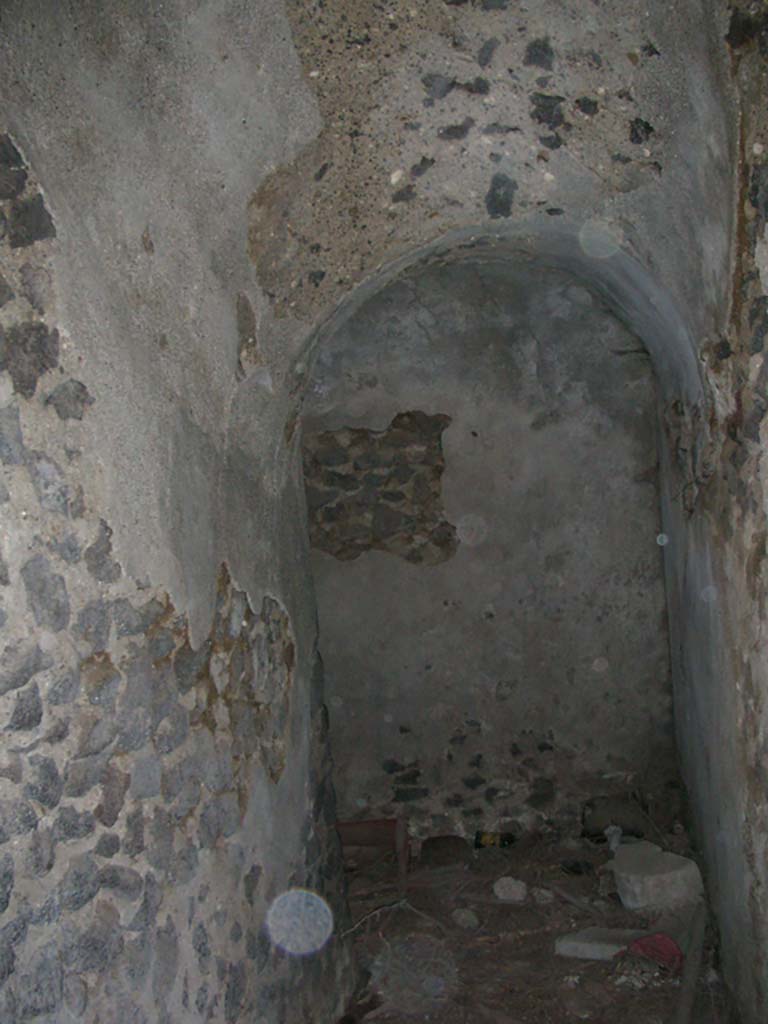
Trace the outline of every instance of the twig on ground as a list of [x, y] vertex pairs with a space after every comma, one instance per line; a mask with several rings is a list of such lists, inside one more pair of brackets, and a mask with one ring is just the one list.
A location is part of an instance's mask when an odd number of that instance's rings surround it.
[[342, 939], [353, 933], [363, 924], [370, 919], [385, 911], [391, 911], [400, 908], [407, 909], [419, 916], [435, 924], [444, 931], [448, 930], [444, 924], [437, 919], [413, 906], [406, 898], [405, 898], [380, 906], [364, 914], [357, 922], [340, 934]]

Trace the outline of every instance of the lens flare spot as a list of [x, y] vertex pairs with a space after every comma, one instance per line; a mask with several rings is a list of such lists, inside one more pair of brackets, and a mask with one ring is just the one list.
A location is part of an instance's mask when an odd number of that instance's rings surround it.
[[325, 900], [314, 892], [303, 889], [290, 889], [278, 896], [272, 903], [267, 914], [267, 926], [272, 943], [290, 954], [300, 956], [312, 954], [323, 948], [333, 932], [333, 913]]
[[656, 538], [656, 543], [661, 547], [665, 547], [669, 542], [669, 536], [663, 533], [659, 533]]

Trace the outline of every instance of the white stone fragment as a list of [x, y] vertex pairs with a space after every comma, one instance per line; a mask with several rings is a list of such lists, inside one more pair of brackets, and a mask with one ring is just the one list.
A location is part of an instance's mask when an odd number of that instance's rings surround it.
[[644, 841], [620, 847], [609, 867], [613, 871], [617, 890], [622, 903], [626, 908], [634, 910], [649, 909], [667, 909], [672, 906], [696, 902], [703, 894], [703, 882], [698, 866], [692, 860], [664, 851], [654, 844]]
[[495, 895], [500, 901], [510, 903], [520, 904], [526, 901], [527, 897], [527, 886], [525, 882], [513, 878], [509, 876], [503, 876], [494, 883], [493, 890]]
[[470, 930], [478, 928], [480, 924], [479, 916], [472, 910], [468, 908], [456, 908], [452, 913], [452, 919], [461, 928]]
[[553, 892], [545, 888], [534, 888], [530, 891], [535, 902], [540, 905], [546, 905], [554, 902], [555, 897]]
[[621, 952], [632, 942], [647, 933], [642, 931], [596, 927], [589, 927], [578, 932], [559, 937], [555, 944], [555, 952], [560, 956], [580, 959], [608, 961]]

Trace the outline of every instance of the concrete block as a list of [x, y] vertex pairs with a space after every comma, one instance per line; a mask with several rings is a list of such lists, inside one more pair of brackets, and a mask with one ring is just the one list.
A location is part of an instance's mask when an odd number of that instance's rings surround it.
[[610, 961], [633, 941], [648, 933], [643, 931], [597, 927], [590, 927], [577, 932], [562, 936], [556, 940], [555, 951], [559, 956], [582, 959]]
[[644, 841], [627, 846], [621, 846], [610, 866], [613, 871], [619, 896], [623, 905], [631, 910], [663, 909], [688, 903], [694, 903], [703, 895], [703, 884], [699, 868], [692, 860], [664, 851], [656, 845]]

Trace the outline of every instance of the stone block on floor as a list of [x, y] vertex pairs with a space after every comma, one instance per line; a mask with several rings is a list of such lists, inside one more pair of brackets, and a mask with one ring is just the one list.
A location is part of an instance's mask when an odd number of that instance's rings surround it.
[[562, 936], [556, 940], [555, 951], [559, 956], [581, 959], [608, 961], [621, 952], [632, 942], [646, 934], [644, 931], [598, 927], [590, 927], [577, 932]]
[[664, 851], [654, 844], [644, 841], [619, 848], [610, 866], [614, 874], [617, 890], [623, 905], [630, 910], [663, 909], [695, 902], [703, 895], [703, 884], [701, 874], [695, 862], [687, 858]]

